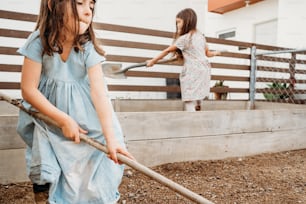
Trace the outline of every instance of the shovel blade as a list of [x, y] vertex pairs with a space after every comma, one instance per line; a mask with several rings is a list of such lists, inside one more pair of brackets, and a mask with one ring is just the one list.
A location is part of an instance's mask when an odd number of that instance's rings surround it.
[[102, 69], [105, 76], [108, 77], [116, 79], [122, 79], [126, 78], [125, 74], [121, 72], [122, 64], [116, 63], [106, 63], [102, 64]]
[[126, 73], [120, 72], [118, 73], [113, 73], [105, 75], [107, 77], [115, 79], [126, 79], [127, 78], [125, 74]]

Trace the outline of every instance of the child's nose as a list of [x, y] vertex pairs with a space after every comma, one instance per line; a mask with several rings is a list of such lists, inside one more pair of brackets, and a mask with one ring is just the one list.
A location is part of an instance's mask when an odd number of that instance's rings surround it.
[[92, 12], [90, 8], [89, 7], [85, 9], [84, 14], [84, 15], [89, 16], [91, 16], [91, 12]]
[[92, 14], [92, 9], [88, 6], [86, 6], [88, 5], [84, 6], [83, 11], [83, 15], [87, 16], [91, 16]]

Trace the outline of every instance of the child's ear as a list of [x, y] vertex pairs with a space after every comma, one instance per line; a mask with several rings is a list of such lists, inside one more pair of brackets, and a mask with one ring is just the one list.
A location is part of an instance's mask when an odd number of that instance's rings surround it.
[[51, 13], [52, 10], [52, 2], [51, 1], [53, 0], [48, 0], [48, 8]]

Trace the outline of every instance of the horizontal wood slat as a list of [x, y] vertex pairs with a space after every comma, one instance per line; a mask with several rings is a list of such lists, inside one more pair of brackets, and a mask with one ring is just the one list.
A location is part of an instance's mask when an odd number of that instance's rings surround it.
[[266, 56], [257, 56], [257, 58], [255, 59], [265, 61], [279, 62], [286, 63], [290, 63], [291, 59], [285, 58], [276, 57]]
[[0, 10], [0, 18], [2, 18], [14, 20], [27, 21], [32, 22], [36, 22], [37, 18], [37, 15], [25, 13], [17, 12], [12, 11]]
[[6, 47], [0, 47], [0, 54], [5, 55], [19, 55], [17, 52], [18, 48]]
[[296, 80], [296, 82], [294, 83], [299, 84], [306, 84], [306, 80]]
[[5, 64], [0, 64], [0, 71], [7, 72], [21, 72], [21, 67], [23, 66], [19, 65], [15, 65]]
[[306, 74], [306, 70], [295, 70], [295, 73], [298, 74]]
[[250, 70], [250, 66], [248, 65], [244, 65], [232, 64], [216, 63], [211, 63], [212, 68], [230, 69], [241, 70]]
[[288, 69], [286, 68], [277, 68], [273, 67], [261, 66], [257, 66], [257, 71], [265, 71], [274, 72], [289, 73], [289, 67]]
[[[171, 73], [159, 72], [141, 71], [127, 71], [126, 74], [127, 77], [143, 77], [158, 78], [177, 79], [179, 79], [179, 73]], [[215, 80], [234, 81], [244, 81], [249, 82], [250, 78], [248, 77], [229, 76], [221, 75], [211, 75], [211, 80]]]
[[295, 62], [297, 64], [304, 64], [305, 65], [306, 64], [306, 60], [302, 60], [296, 59]]
[[0, 89], [20, 89], [20, 83], [18, 82], [0, 82]]
[[[106, 58], [107, 61], [121, 62], [136, 63], [142, 63], [152, 58], [144, 57], [127, 56], [119, 55], [107, 55]], [[167, 65], [176, 65], [180, 66], [182, 65], [182, 61], [181, 60], [177, 60], [170, 63], [167, 63]]]
[[275, 46], [266, 45], [262, 44], [258, 44], [255, 43], [252, 45], [256, 46], [257, 51], [258, 50], [267, 50], [271, 51], [280, 50], [289, 50], [290, 48], [279, 47]]
[[180, 87], [178, 86], [146, 86], [128, 85], [109, 85], [108, 88], [111, 91], [140, 91], [157, 92], [180, 92]]
[[141, 77], [158, 78], [163, 78], [174, 79], [178, 79], [179, 77], [179, 73], [172, 73], [158, 72], [142, 71], [127, 71], [126, 74], [127, 77]]
[[210, 92], [221, 93], [248, 93], [249, 91], [249, 89], [247, 88], [236, 88], [220, 87], [212, 87], [211, 89], [210, 87]]
[[233, 76], [217, 75], [211, 75], [211, 80], [216, 80], [231, 81], [237, 81], [244, 82], [248, 82], [250, 81], [250, 77], [245, 77]]
[[6, 29], [0, 28], [0, 36], [3, 37], [19, 38], [26, 38], [32, 33], [29, 31], [22, 31], [18, 30]]
[[117, 32], [121, 32], [135, 34], [145, 35], [163, 37], [167, 38], [171, 38], [175, 35], [174, 34], [173, 32], [162, 31], [158, 30], [148, 29], [136, 27], [126, 26], [118, 25], [103, 23], [94, 22], [94, 28], [100, 30], [105, 30]]
[[271, 93], [275, 94], [273, 93], [282, 94], [288, 94], [289, 92], [295, 94], [306, 94], [306, 90], [301, 90], [297, 89], [291, 90], [293, 89], [283, 89], [267, 88], [263, 88], [261, 89], [256, 89], [256, 92], [259, 93]]
[[29, 31], [22, 31], [18, 30], [6, 29], [0, 28], [0, 36], [3, 37], [19, 38], [26, 38], [32, 33]]
[[252, 43], [242, 42], [230, 40], [221, 39], [209, 37], [206, 37], [207, 42], [209, 43], [220, 44], [227, 45], [236, 46], [245, 47], [249, 48], [252, 47], [253, 44]]
[[[174, 92], [179, 93], [180, 91], [180, 87], [178, 86], [153, 86], [133, 85], [108, 85], [109, 92], [110, 91], [137, 91], [156, 92], [170, 92], [168, 93]], [[226, 92], [233, 93], [248, 93], [250, 89], [244, 88], [233, 88], [217, 87], [213, 87], [209, 90], [212, 92], [222, 93]], [[6, 90], [13, 89], [20, 89], [20, 83], [16, 82], [0, 82], [0, 89], [8, 89]]]
[[[127, 85], [109, 85], [108, 87], [110, 91], [139, 91], [158, 92], [180, 92], [180, 87], [178, 86], [147, 86]], [[235, 88], [217, 87], [213, 87], [209, 90], [212, 92], [221, 93], [229, 92], [227, 93], [248, 93], [250, 89], [246, 88]]]
[[149, 43], [144, 43], [129, 41], [114, 40], [108, 39], [103, 39], [99, 38], [98, 41], [99, 42], [103, 45], [101, 46], [114, 46], [118, 47], [133, 48], [141, 49], [158, 50], [162, 50], [168, 47], [168, 45], [155, 44]]
[[236, 58], [247, 59], [251, 59], [251, 55], [250, 54], [236, 53], [232, 52], [228, 52], [224, 51], [226, 52], [221, 52], [221, 55], [219, 56], [225, 57]]
[[[257, 77], [256, 80], [256, 82], [264, 82], [271, 83], [275, 82], [282, 83], [288, 83], [288, 84], [292, 83], [292, 80], [288, 79], [273, 78]], [[298, 84], [305, 84], [306, 82], [306, 80], [300, 80], [298, 79], [293, 83]]]
[[256, 82], [268, 82], [272, 83], [277, 81], [279, 83], [290, 83], [290, 79], [281, 79], [273, 78], [261, 77], [257, 77], [256, 80]]
[[288, 100], [284, 99], [279, 99], [275, 100], [277, 99], [270, 100], [262, 99], [258, 99], [255, 101], [262, 102], [268, 102], [266, 101], [273, 102], [283, 103], [294, 104], [305, 104], [306, 102], [306, 100], [300, 99], [292, 99]]
[[130, 56], [114, 55], [107, 55], [106, 58], [107, 61], [123, 62], [132, 63], [139, 63], [144, 62], [150, 58], [144, 57], [136, 57]]

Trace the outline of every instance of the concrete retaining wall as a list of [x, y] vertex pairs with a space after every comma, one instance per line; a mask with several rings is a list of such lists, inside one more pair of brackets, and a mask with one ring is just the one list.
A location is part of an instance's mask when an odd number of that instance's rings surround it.
[[[153, 166], [165, 163], [196, 160], [224, 159], [230, 157], [239, 157], [269, 152], [275, 152], [306, 148], [306, 105], [300, 105], [261, 103], [256, 103], [256, 110], [246, 110], [247, 102], [243, 101], [206, 101], [202, 104], [205, 111], [190, 113], [182, 111], [183, 107], [181, 101], [177, 100], [114, 100], [113, 104], [122, 126], [126, 142], [129, 150], [137, 159], [141, 163], [147, 166]], [[11, 105], [0, 101], [0, 183], [7, 183], [27, 181], [24, 158], [25, 146], [17, 134], [15, 129], [19, 111]]]

